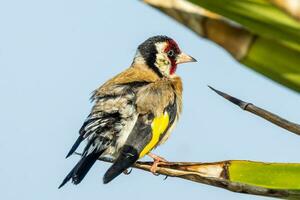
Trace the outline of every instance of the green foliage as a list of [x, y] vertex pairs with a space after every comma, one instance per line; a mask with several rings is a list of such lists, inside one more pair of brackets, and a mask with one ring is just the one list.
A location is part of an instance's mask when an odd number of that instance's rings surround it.
[[300, 43], [300, 23], [290, 16], [288, 16], [285, 12], [274, 6], [265, 0], [188, 0], [191, 2], [202, 7], [221, 15], [227, 18], [240, 24], [247, 29], [256, 34], [264, 37], [280, 41], [282, 40], [287, 41], [294, 43]]
[[300, 191], [300, 186], [299, 182], [300, 178], [300, 164], [288, 163], [267, 163], [248, 161], [231, 161], [229, 168], [229, 177], [230, 181], [242, 183], [272, 189], [298, 190]]
[[266, 0], [188, 0], [191, 2], [213, 12], [218, 14], [239, 24], [247, 30], [248, 30], [256, 36], [257, 40], [253, 42], [247, 54], [240, 62], [271, 79], [296, 91], [300, 92], [300, 23], [283, 11], [273, 5]]

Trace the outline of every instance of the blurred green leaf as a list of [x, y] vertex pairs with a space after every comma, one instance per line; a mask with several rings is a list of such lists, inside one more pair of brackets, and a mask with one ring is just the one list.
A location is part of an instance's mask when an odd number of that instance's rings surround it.
[[189, 0], [190, 2], [183, 0], [166, 0], [162, 1], [156, 0], [144, 0], [145, 2], [158, 9], [192, 30], [200, 36], [213, 41], [225, 49], [237, 60], [244, 65], [281, 84], [300, 93], [300, 22], [276, 6], [265, 0]]

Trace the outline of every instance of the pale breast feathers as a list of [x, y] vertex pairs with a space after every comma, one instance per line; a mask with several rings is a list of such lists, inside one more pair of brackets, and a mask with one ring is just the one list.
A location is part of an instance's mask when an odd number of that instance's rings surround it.
[[175, 98], [175, 95], [174, 90], [170, 81], [161, 80], [154, 83], [149, 84], [146, 86], [140, 89], [137, 93], [136, 106], [137, 104], [137, 111], [141, 114], [152, 113], [156, 116], [162, 115], [165, 109], [169, 104], [174, 102]]

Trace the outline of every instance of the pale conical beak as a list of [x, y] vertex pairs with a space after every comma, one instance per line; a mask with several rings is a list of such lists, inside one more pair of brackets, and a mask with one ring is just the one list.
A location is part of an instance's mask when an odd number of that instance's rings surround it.
[[184, 53], [179, 53], [181, 54], [177, 55], [176, 60], [176, 64], [178, 64], [190, 62], [196, 62], [198, 61], [194, 58]]

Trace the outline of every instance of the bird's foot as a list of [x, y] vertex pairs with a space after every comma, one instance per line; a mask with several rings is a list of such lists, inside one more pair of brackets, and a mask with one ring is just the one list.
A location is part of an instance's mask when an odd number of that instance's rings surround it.
[[160, 174], [156, 173], [157, 169], [160, 164], [166, 164], [168, 161], [165, 159], [161, 157], [151, 153], [148, 153], [149, 156], [153, 159], [153, 163], [150, 169], [150, 170], [152, 173], [153, 174], [157, 176]]

